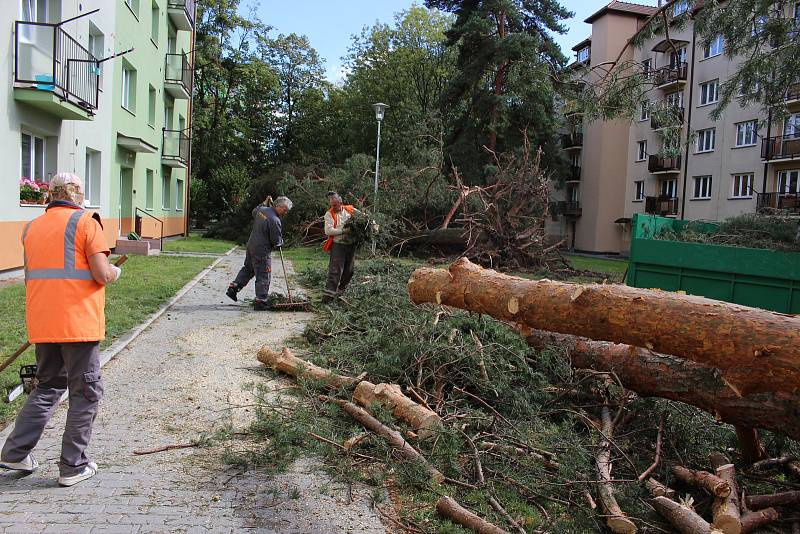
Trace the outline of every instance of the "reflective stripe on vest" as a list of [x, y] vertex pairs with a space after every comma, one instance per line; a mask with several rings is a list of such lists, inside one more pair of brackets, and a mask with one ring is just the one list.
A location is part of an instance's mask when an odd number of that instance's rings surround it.
[[[26, 281], [31, 280], [76, 280], [91, 281], [93, 279], [90, 269], [77, 269], [75, 259], [75, 239], [77, 230], [77, 226], [82, 216], [85, 212], [82, 210], [77, 210], [70, 217], [66, 226], [64, 236], [64, 267], [60, 269], [56, 268], [44, 269], [32, 269], [28, 270], [26, 265], [25, 277]], [[26, 228], [23, 238], [23, 244], [28, 229]]]

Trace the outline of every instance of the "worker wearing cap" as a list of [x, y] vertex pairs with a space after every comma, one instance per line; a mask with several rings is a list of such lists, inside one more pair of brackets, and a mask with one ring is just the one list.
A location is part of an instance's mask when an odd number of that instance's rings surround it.
[[103, 392], [99, 356], [99, 342], [105, 338], [105, 285], [119, 279], [122, 270], [108, 262], [109, 251], [98, 214], [83, 210], [83, 181], [75, 174], [59, 173], [50, 182], [50, 201], [44, 214], [30, 222], [23, 231], [22, 239], [25, 259], [26, 319], [29, 343], [35, 344], [38, 383], [17, 417], [14, 429], [0, 452], [0, 467], [32, 473], [39, 465], [30, 453], [39, 440], [62, 395], [69, 389], [69, 404], [59, 464], [59, 485], [70, 486], [94, 476], [98, 466], [87, 457], [86, 451]]
[[330, 253], [328, 272], [325, 289], [322, 299], [322, 303], [330, 303], [345, 291], [354, 274], [354, 261], [356, 248], [346, 224], [357, 210], [351, 205], [344, 205], [342, 197], [334, 191], [328, 191], [329, 208], [324, 215], [324, 232], [328, 237], [323, 246], [323, 250]]
[[270, 305], [268, 299], [271, 276], [271, 251], [283, 245], [281, 218], [287, 214], [293, 207], [292, 201], [288, 197], [280, 196], [275, 199], [273, 204], [271, 197], [253, 209], [253, 227], [247, 245], [247, 249], [244, 264], [234, 281], [230, 283], [225, 294], [234, 301], [238, 301], [238, 294], [249, 282], [252, 278], [256, 277], [255, 288], [256, 298], [254, 302], [254, 310], [259, 311], [270, 310]]

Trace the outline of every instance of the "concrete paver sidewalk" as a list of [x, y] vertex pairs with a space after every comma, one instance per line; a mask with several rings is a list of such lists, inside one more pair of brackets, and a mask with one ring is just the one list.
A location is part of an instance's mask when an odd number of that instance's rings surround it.
[[[243, 252], [224, 258], [214, 270], [103, 369], [106, 391], [89, 452], [100, 467], [97, 477], [68, 489], [56, 486], [57, 466], [66, 407], [61, 406], [34, 453], [42, 466], [34, 475], [20, 478], [7, 472], [0, 472], [0, 532], [89, 532], [94, 533], [199, 532], [385, 533], [365, 491], [338, 489], [313, 460], [302, 460], [284, 475], [272, 479], [253, 471], [242, 473], [223, 464], [224, 448], [212, 441], [209, 448], [192, 448], [139, 456], [132, 452], [190, 441], [227, 428], [244, 429], [252, 421], [254, 401], [251, 384], [261, 381], [277, 389], [286, 384], [279, 380], [267, 381], [265, 372], [254, 356], [264, 343], [279, 349], [284, 340], [300, 333], [311, 316], [303, 313], [254, 312], [246, 303], [232, 304], [222, 293], [243, 262]], [[273, 292], [285, 293], [280, 261], [274, 263]], [[253, 299], [253, 283], [240, 296]]]

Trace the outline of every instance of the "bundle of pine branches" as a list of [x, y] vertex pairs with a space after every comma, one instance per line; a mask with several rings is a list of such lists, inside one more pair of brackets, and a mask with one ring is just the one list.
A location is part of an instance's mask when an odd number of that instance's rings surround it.
[[356, 247], [359, 247], [364, 244], [372, 241], [377, 233], [375, 227], [374, 223], [368, 213], [362, 210], [356, 210], [352, 215], [343, 228]]
[[655, 236], [655, 239], [688, 242], [712, 244], [791, 252], [800, 252], [800, 241], [798, 241], [798, 230], [800, 219], [789, 217], [746, 214], [724, 220], [719, 226], [716, 231], [708, 232], [691, 223], [677, 231], [665, 231]]

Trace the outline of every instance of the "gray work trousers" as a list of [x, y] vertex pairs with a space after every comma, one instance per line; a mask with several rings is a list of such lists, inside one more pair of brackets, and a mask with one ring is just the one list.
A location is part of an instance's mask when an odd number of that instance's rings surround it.
[[254, 276], [256, 277], [255, 288], [256, 300], [266, 302], [268, 298], [271, 279], [271, 256], [268, 252], [266, 255], [260, 255], [252, 254], [248, 249], [245, 259], [244, 264], [240, 270], [234, 282], [237, 292], [242, 290]]
[[58, 406], [58, 402], [65, 391], [69, 388], [69, 404], [65, 429], [63, 434], [59, 470], [61, 476], [71, 476], [79, 473], [90, 462], [85, 453], [91, 437], [92, 428], [104, 390], [101, 375], [99, 353], [99, 341], [78, 343], [44, 343], [35, 345], [38, 384], [31, 393], [18, 416], [13, 431], [5, 443], [0, 456], [4, 461], [13, 462], [23, 461], [39, 441], [46, 425]]
[[327, 282], [324, 292], [326, 296], [334, 297], [344, 292], [353, 277], [354, 269], [355, 245], [345, 245], [334, 242], [330, 254]]

